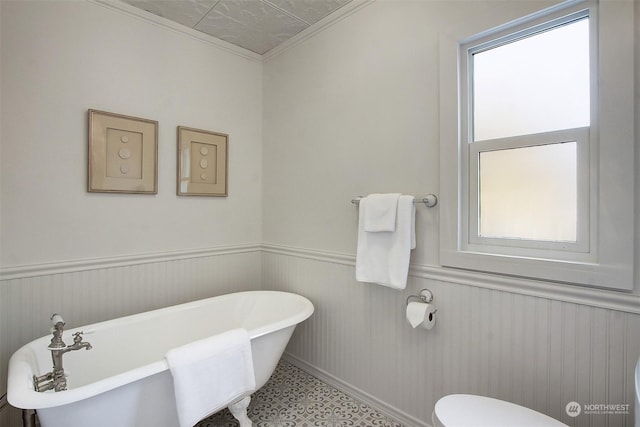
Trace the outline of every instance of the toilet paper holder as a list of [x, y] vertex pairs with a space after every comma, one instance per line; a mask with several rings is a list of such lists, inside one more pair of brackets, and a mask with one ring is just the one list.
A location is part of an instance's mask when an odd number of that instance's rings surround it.
[[419, 295], [412, 295], [408, 296], [406, 302], [407, 306], [412, 298], [416, 298], [425, 303], [429, 303], [433, 301], [433, 295], [431, 291], [427, 289], [422, 289], [419, 293]]

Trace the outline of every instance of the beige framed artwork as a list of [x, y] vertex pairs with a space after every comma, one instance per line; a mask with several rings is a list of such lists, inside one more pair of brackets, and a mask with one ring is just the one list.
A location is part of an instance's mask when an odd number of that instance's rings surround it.
[[151, 120], [90, 109], [89, 114], [88, 184], [88, 192], [132, 193], [157, 194], [158, 122]]
[[227, 196], [228, 135], [219, 133], [179, 126], [177, 130], [178, 147], [177, 160], [177, 195], [208, 196]]

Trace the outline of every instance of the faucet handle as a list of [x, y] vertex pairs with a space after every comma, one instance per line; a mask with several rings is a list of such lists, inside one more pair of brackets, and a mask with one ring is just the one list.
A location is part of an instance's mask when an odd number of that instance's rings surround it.
[[54, 313], [51, 317], [50, 321], [51, 320], [54, 327], [59, 323], [62, 323], [64, 327], [65, 323], [64, 320], [60, 314], [56, 313]]

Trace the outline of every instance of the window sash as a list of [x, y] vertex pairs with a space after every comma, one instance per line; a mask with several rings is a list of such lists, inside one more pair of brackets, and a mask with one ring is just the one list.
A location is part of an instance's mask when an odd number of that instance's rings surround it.
[[[590, 202], [589, 139], [590, 127], [579, 128], [491, 140], [479, 141], [469, 144], [463, 155], [463, 164], [468, 166], [462, 169], [468, 171], [468, 176], [463, 179], [463, 194], [468, 194], [468, 204], [463, 209], [463, 221], [469, 225], [463, 228], [463, 249], [480, 252], [548, 258], [568, 257], [574, 260], [591, 258], [589, 253], [590, 227]], [[575, 140], [577, 151], [577, 219], [576, 242], [560, 242], [523, 239], [485, 237], [479, 236], [479, 156], [481, 152], [546, 145]], [[566, 252], [576, 252], [572, 257]]]
[[[593, 33], [593, 24], [590, 19], [589, 10], [582, 10], [562, 17], [496, 38], [492, 38], [478, 45], [469, 47], [467, 55], [468, 73], [468, 81], [469, 121], [469, 141], [476, 141], [486, 139], [493, 139], [565, 129], [573, 127], [589, 126], [591, 117], [585, 117], [581, 114], [578, 119], [575, 115], [570, 119], [564, 117], [562, 122], [553, 122], [553, 117], [549, 117], [544, 128], [539, 128], [540, 118], [531, 121], [532, 116], [527, 116], [527, 124], [520, 123], [508, 131], [514, 133], [505, 133], [505, 129], [490, 131], [484, 130], [484, 137], [478, 134], [475, 128], [477, 119], [478, 128], [481, 128], [480, 123], [486, 125], [486, 116], [483, 121], [482, 111], [486, 114], [487, 102], [491, 97], [476, 93], [478, 100], [474, 99], [476, 78], [480, 77], [478, 89], [483, 87], [482, 83], [489, 76], [486, 70], [476, 76], [476, 68], [481, 71], [481, 56], [495, 53], [507, 61], [513, 61], [514, 56], [507, 60], [500, 51], [505, 49], [513, 55], [522, 55], [523, 59], [518, 62], [525, 63], [532, 59], [539, 59], [539, 55], [550, 55], [538, 65], [524, 67], [520, 70], [525, 75], [518, 75], [515, 71], [523, 64], [504, 64], [497, 73], [504, 72], [508, 74], [507, 80], [514, 80], [516, 89], [509, 94], [511, 100], [515, 101], [517, 105], [529, 104], [525, 94], [527, 87], [539, 87], [535, 85], [524, 85], [520, 83], [524, 77], [540, 80], [540, 76], [531, 77], [527, 69], [539, 70], [549, 78], [552, 69], [554, 84], [568, 80], [567, 84], [575, 84], [576, 79], [574, 74], [570, 79], [564, 66], [573, 67], [584, 64], [573, 62], [585, 60], [580, 54], [585, 52], [585, 46], [592, 57], [594, 52], [592, 40], [579, 40], [580, 45], [570, 46], [579, 57], [574, 57], [571, 53], [558, 58], [559, 63], [549, 62], [549, 58], [554, 55], [547, 52], [525, 50], [533, 45], [540, 47], [544, 40], [555, 39], [560, 34], [575, 34], [575, 30], [579, 32], [584, 25], [576, 25], [581, 22], [587, 24], [587, 29]], [[589, 116], [588, 106], [592, 103], [588, 98], [585, 103], [582, 99], [579, 108]], [[559, 93], [563, 102], [568, 102], [568, 94], [558, 87], [553, 91]], [[547, 111], [554, 106], [549, 104], [554, 99], [555, 93], [549, 93], [551, 101], [546, 98], [546, 104], [544, 110]], [[485, 103], [478, 116], [474, 110], [476, 101]], [[535, 98], [539, 102], [534, 102], [534, 109], [538, 110], [542, 98]], [[590, 75], [581, 75], [592, 80], [592, 67], [587, 66]], [[507, 87], [505, 81], [501, 80], [500, 84], [501, 88]], [[513, 118], [521, 120], [525, 117], [517, 114]], [[491, 137], [487, 132], [497, 134]], [[511, 112], [505, 112], [508, 118]], [[579, 83], [585, 83], [580, 78]], [[540, 95], [532, 94], [534, 98]], [[568, 33], [564, 30], [570, 28]], [[586, 41], [588, 45], [581, 44]], [[568, 48], [568, 44], [562, 46]], [[485, 62], [485, 66], [490, 63]], [[565, 108], [567, 104], [562, 104]]]

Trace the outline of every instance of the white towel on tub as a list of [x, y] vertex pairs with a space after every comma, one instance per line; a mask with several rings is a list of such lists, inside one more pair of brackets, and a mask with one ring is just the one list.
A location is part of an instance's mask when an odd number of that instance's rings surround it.
[[359, 211], [358, 239], [356, 261], [356, 281], [375, 283], [397, 289], [405, 289], [407, 281], [410, 257], [410, 251], [415, 248], [415, 207], [413, 203], [414, 196], [401, 195], [399, 199], [396, 220], [396, 229], [392, 232], [367, 232], [364, 228], [364, 212]]
[[181, 427], [191, 427], [203, 418], [224, 408], [233, 402], [255, 390], [255, 379], [249, 334], [245, 329], [235, 329], [220, 334], [184, 345], [169, 351], [166, 356], [173, 379], [177, 410]]

